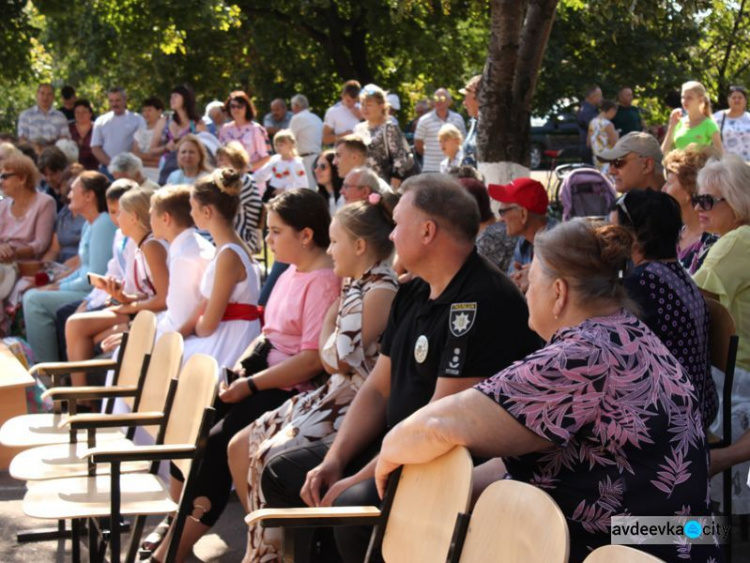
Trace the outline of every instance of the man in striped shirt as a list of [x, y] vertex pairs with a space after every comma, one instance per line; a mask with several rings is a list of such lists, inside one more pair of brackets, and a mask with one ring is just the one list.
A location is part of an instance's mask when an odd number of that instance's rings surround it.
[[463, 118], [457, 113], [450, 110], [452, 99], [448, 91], [443, 88], [438, 88], [433, 95], [434, 109], [421, 117], [418, 121], [414, 138], [415, 140], [414, 146], [416, 151], [423, 156], [422, 172], [440, 172], [440, 163], [444, 157], [438, 139], [438, 132], [442, 126], [449, 123], [455, 125], [465, 139], [466, 129]]
[[43, 144], [53, 144], [60, 138], [69, 138], [70, 134], [67, 119], [63, 113], [52, 108], [54, 100], [54, 90], [51, 84], [43, 83], [38, 86], [36, 96], [37, 104], [21, 113], [18, 120], [17, 133], [20, 141]]

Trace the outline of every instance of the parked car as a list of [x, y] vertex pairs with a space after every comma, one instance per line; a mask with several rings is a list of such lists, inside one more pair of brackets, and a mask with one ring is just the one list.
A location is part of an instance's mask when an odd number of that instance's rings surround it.
[[579, 133], [576, 118], [577, 107], [571, 106], [561, 111], [542, 118], [531, 117], [531, 134], [530, 165], [531, 169], [538, 169], [546, 165], [550, 165], [553, 158], [547, 154], [551, 151], [563, 151], [560, 155], [554, 159], [557, 163], [564, 162], [580, 162], [582, 157], [579, 142]]

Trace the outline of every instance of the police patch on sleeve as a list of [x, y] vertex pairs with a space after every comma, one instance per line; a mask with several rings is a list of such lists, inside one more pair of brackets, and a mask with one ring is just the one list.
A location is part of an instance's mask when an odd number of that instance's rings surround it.
[[477, 310], [477, 302], [472, 303], [455, 303], [451, 304], [450, 312], [448, 320], [451, 334], [455, 337], [460, 337], [469, 332], [475, 322]]

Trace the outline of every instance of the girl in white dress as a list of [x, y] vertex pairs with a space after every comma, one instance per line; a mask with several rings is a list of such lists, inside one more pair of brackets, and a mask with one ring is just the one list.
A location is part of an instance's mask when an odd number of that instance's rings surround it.
[[215, 241], [216, 255], [207, 268], [200, 283], [200, 291], [204, 301], [198, 308], [196, 314], [179, 330], [185, 337], [185, 360], [197, 352], [213, 356], [221, 366], [233, 366], [250, 342], [260, 334], [260, 312], [257, 306], [260, 289], [260, 266], [254, 261], [250, 250], [234, 229], [234, 219], [238, 209], [242, 180], [241, 174], [231, 168], [220, 168], [195, 183], [191, 197], [191, 214], [197, 228], [207, 230]]
[[261, 168], [254, 172], [254, 178], [259, 184], [268, 183], [261, 199], [266, 202], [283, 191], [298, 188], [305, 188], [309, 186], [308, 178], [302, 158], [298, 156], [295, 137], [291, 130], [285, 129], [275, 134], [273, 141], [276, 154]]

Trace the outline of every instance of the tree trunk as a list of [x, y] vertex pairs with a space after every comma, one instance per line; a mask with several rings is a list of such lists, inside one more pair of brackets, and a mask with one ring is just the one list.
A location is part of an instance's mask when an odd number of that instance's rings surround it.
[[477, 143], [480, 166], [490, 182], [507, 182], [516, 177], [528, 174], [531, 105], [543, 56], [551, 30], [558, 0], [491, 0], [491, 29], [488, 55], [478, 98], [480, 106]]

